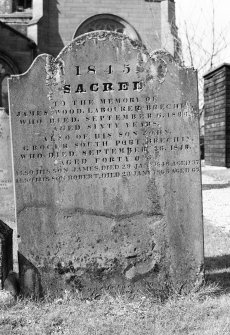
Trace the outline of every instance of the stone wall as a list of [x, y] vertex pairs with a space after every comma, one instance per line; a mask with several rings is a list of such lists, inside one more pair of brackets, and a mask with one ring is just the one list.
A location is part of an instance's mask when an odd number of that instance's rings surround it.
[[[46, 52], [56, 56], [66, 44], [70, 42], [81, 24], [90, 17], [100, 14], [110, 14], [118, 16], [129, 24], [137, 31], [140, 36], [142, 41], [149, 50], [164, 48], [174, 55], [174, 37], [171, 30], [171, 22], [175, 20], [175, 5], [173, 1], [149, 2], [142, 0], [98, 0], [74, 1], [70, 0], [62, 1], [51, 0], [48, 2], [40, 1], [38, 6], [34, 7], [33, 18], [41, 17], [41, 21], [32, 23], [29, 29], [29, 36], [34, 40], [38, 39], [38, 45], [41, 52]], [[33, 24], [38, 25], [38, 32], [33, 29]], [[42, 43], [45, 38], [46, 43]]]
[[15, 73], [25, 72], [31, 64], [34, 58], [35, 44], [24, 36], [7, 25], [1, 22], [0, 23], [0, 37], [1, 45], [0, 54], [6, 55], [14, 64], [15, 69], [14, 70]]
[[12, 0], [0, 0], [0, 14], [7, 14], [12, 12]]

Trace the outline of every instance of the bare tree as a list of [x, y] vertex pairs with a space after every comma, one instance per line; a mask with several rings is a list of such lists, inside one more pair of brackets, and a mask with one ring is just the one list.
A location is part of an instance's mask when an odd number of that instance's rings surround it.
[[[222, 53], [227, 47], [227, 42], [225, 38], [224, 31], [221, 31], [218, 35], [215, 23], [215, 8], [214, 4], [212, 0], [211, 5], [212, 6], [211, 11], [212, 12], [211, 16], [204, 26], [202, 30], [199, 30], [198, 24], [195, 28], [190, 22], [184, 22], [184, 27], [180, 26], [180, 33], [184, 33], [184, 38], [182, 42], [183, 52], [183, 61], [185, 65], [192, 67], [198, 70], [198, 83], [200, 106], [200, 110], [203, 111], [203, 77], [204, 73], [212, 69], [218, 62], [219, 57]], [[200, 20], [205, 22], [205, 16], [204, 12], [200, 12]]]

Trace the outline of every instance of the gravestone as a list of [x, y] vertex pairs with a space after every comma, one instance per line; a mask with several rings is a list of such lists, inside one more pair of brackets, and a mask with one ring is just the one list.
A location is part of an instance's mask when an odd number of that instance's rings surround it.
[[0, 107], [0, 220], [4, 221], [9, 227], [13, 229], [13, 247], [14, 269], [16, 272], [18, 268], [17, 251], [17, 229], [15, 219], [15, 214], [14, 191], [13, 185], [12, 160], [11, 147], [10, 128], [10, 124], [9, 115], [6, 113], [5, 108]]
[[13, 269], [13, 242], [12, 244], [13, 238], [13, 230], [5, 223], [1, 220], [0, 221], [0, 289], [4, 288], [3, 287], [4, 280], [5, 280], [9, 272], [9, 271]]
[[14, 195], [12, 175], [12, 165], [11, 150], [10, 127], [9, 117], [6, 112], [4, 108], [0, 108], [0, 219], [9, 220], [14, 221], [15, 216], [14, 199]]
[[56, 59], [46, 54], [38, 56], [28, 71], [22, 75], [13, 76], [9, 82], [18, 230], [21, 237], [19, 248], [20, 277], [26, 291], [36, 295], [39, 290], [56, 293], [68, 288], [80, 291], [84, 296], [97, 297], [104, 289], [130, 293], [140, 290], [187, 290], [201, 283], [203, 275], [203, 241], [199, 148], [199, 127], [197, 97], [197, 73], [193, 70], [180, 67], [169, 54], [159, 51], [150, 55], [145, 48], [121, 34], [109, 32], [93, 32], [81, 36], [65, 47]]

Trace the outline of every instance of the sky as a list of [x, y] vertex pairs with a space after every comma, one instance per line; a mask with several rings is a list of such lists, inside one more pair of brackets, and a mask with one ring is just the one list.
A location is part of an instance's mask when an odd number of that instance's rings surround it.
[[[212, 41], [214, 40], [214, 52], [216, 55], [213, 59], [213, 66], [215, 67], [224, 62], [230, 63], [230, 0], [175, 0], [176, 4], [176, 20], [179, 31], [179, 35], [182, 40], [186, 60], [191, 62], [185, 47], [188, 45], [186, 37], [186, 30], [187, 30], [190, 43], [194, 59], [197, 58], [194, 65], [197, 66], [201, 66], [199, 62], [203, 62], [206, 54], [206, 58], [213, 53], [212, 50], [213, 45]], [[210, 64], [203, 70], [206, 71], [210, 68]], [[214, 28], [214, 34], [213, 31], [213, 26]]]
[[219, 66], [223, 63], [230, 63], [230, 0], [175, 0], [176, 6], [176, 22], [179, 36], [182, 42], [182, 46], [184, 63], [187, 66], [192, 66], [198, 70], [198, 84], [200, 108], [202, 108], [203, 102], [203, 75], [212, 69]]

